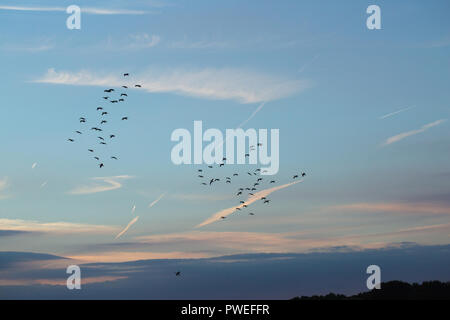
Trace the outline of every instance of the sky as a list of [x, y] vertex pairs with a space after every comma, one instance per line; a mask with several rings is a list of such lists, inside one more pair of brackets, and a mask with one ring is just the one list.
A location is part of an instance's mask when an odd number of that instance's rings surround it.
[[[114, 263], [150, 259], [205, 259], [238, 254], [298, 254], [340, 246], [358, 251], [382, 249], [403, 242], [427, 246], [448, 245], [450, 224], [450, 124], [450, 22], [447, 16], [450, 8], [448, 1], [375, 1], [381, 9], [381, 30], [369, 30], [366, 25], [368, 1], [301, 1], [174, 1], [31, 1], [23, 0], [0, 2], [0, 58], [2, 62], [0, 136], [2, 155], [0, 171], [0, 251], [50, 254], [82, 263]], [[194, 121], [202, 121], [204, 129], [279, 129], [279, 173], [265, 177], [257, 192], [272, 202], [235, 197], [238, 189], [254, 182], [247, 174], [259, 165], [227, 165], [210, 169], [203, 165], [176, 165], [171, 161], [172, 131], [183, 127], [193, 133]], [[109, 110], [107, 128], [116, 135], [102, 150], [90, 128], [98, 116], [98, 105]], [[73, 4], [81, 7], [81, 30], [68, 30], [66, 7]], [[119, 91], [128, 84], [126, 101], [112, 106], [102, 98], [107, 87]], [[199, 168], [222, 181], [204, 187], [198, 175]], [[94, 148], [105, 161], [102, 169], [87, 149]], [[224, 178], [236, 172], [240, 174], [228, 185]], [[249, 206], [232, 214], [243, 199]], [[14, 275], [0, 273], [0, 279], [13, 280]], [[293, 176], [304, 172], [306, 176], [293, 182]], [[79, 117], [86, 117], [88, 124], [79, 123]]]

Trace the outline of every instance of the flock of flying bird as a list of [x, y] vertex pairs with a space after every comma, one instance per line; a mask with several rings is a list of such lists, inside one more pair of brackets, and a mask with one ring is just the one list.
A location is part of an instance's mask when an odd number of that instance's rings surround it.
[[[251, 172], [247, 172], [243, 174], [257, 179], [249, 183], [249, 185], [245, 186], [239, 188], [235, 196], [239, 197], [243, 197], [245, 193], [249, 196], [254, 196], [258, 189], [264, 182], [264, 178], [259, 175], [265, 171], [258, 168]], [[209, 165], [204, 169], [197, 169], [198, 178], [203, 179], [201, 184], [205, 186], [213, 186], [214, 183], [223, 181], [227, 184], [232, 184], [233, 179], [239, 176], [239, 173], [233, 173], [232, 176], [228, 176], [222, 179], [211, 176], [207, 178], [206, 173], [215, 167], [213, 165]], [[245, 209], [245, 208], [249, 207], [244, 200], [239, 200], [239, 206], [234, 209], [237, 211], [242, 211], [241, 207]], [[294, 180], [305, 177], [307, 173], [303, 172], [300, 174], [296, 174], [291, 178]], [[266, 197], [261, 197], [259, 200], [263, 201], [264, 204], [269, 204], [271, 200]], [[218, 164], [218, 167], [221, 168], [225, 166], [225, 161], [228, 160], [224, 157], [222, 163]], [[276, 183], [276, 180], [268, 179], [268, 184], [272, 184]], [[255, 147], [251, 146], [249, 151], [255, 151]], [[252, 216], [255, 215], [252, 211], [248, 213]], [[222, 215], [221, 219], [226, 219], [226, 217]], [[262, 146], [259, 142], [257, 146]], [[249, 153], [244, 156], [249, 157]]]
[[[111, 140], [116, 137], [115, 133], [104, 134], [104, 130], [108, 121], [108, 117], [110, 114], [110, 109], [99, 105], [96, 109], [99, 115], [99, 119], [97, 121], [98, 125], [94, 125], [90, 130], [100, 133], [97, 139], [99, 145], [107, 145], [107, 139]], [[237, 190], [236, 197], [243, 197], [245, 192], [250, 196], [254, 196], [259, 187], [263, 184], [264, 178], [259, 175], [262, 173], [260, 169], [256, 169], [252, 172], [247, 172], [246, 175], [257, 179], [248, 186], [241, 187]], [[208, 165], [207, 169], [198, 169], [198, 178], [204, 179], [200, 184], [207, 186], [212, 186], [216, 183], [224, 180], [226, 184], [232, 184], [233, 179], [239, 176], [239, 173], [233, 173], [232, 176], [223, 178], [223, 179], [212, 177], [206, 177], [206, 174], [209, 169], [213, 169], [214, 165]], [[129, 89], [125, 84], [121, 88], [126, 90], [121, 90], [120, 95], [114, 98], [112, 97], [116, 89], [111, 88], [105, 89], [103, 99], [113, 104], [123, 102], [128, 96], [126, 89]], [[104, 159], [100, 159], [99, 155], [95, 155], [95, 148], [91, 148], [87, 150], [94, 155], [94, 159], [98, 161], [99, 168], [104, 168]], [[240, 200], [236, 211], [241, 211], [241, 207], [245, 209], [247, 206], [246, 201]], [[293, 177], [294, 180], [300, 177], [305, 177], [307, 173], [303, 172], [300, 174], [295, 174]], [[80, 117], [79, 120], [80, 124], [86, 124], [87, 120], [86, 117]], [[271, 200], [264, 197], [259, 198], [265, 204], [269, 204]], [[223, 158], [223, 162], [217, 166], [221, 168], [225, 166], [226, 158]], [[121, 120], [124, 121], [128, 120], [128, 116], [121, 116]], [[79, 135], [83, 134], [82, 129], [74, 131]], [[274, 180], [268, 180], [269, 185], [277, 182]], [[256, 147], [254, 146], [250, 146], [250, 151], [255, 151]], [[69, 137], [68, 142], [75, 142], [75, 139]], [[115, 156], [110, 156], [110, 159], [117, 160], [119, 159]], [[142, 86], [138, 84], [135, 84], [134, 88], [141, 88]], [[178, 271], [174, 274], [179, 277], [182, 273]], [[124, 73], [123, 76], [128, 77], [130, 73]], [[252, 211], [248, 213], [252, 216], [255, 215]], [[257, 143], [258, 147], [262, 145], [261, 143]], [[249, 157], [250, 155], [246, 153], [245, 157]], [[227, 219], [224, 215], [221, 219]]]
[[[115, 133], [111, 132], [107, 134], [103, 131], [107, 129], [108, 118], [112, 109], [103, 106], [99, 106], [95, 108], [99, 117], [97, 121], [93, 121], [94, 126], [90, 128], [90, 131], [93, 131], [98, 134], [97, 141], [100, 146], [106, 146], [109, 142], [105, 141], [110, 141], [116, 137]], [[112, 88], [104, 89], [104, 96], [101, 98], [107, 102], [114, 104], [124, 102], [128, 95], [127, 90], [129, 86], [123, 85], [121, 89], [120, 95], [118, 92], [115, 98], [113, 96], [116, 90]], [[97, 153], [96, 155], [96, 148], [92, 147], [87, 150], [94, 155], [93, 157], [98, 163], [99, 168], [103, 168], [104, 166], [105, 159], [101, 159]], [[80, 124], [86, 125], [87, 121], [86, 117], [82, 116], [78, 119]], [[83, 129], [74, 131], [76, 134], [81, 135], [83, 134]], [[128, 120], [128, 116], [121, 116], [121, 121], [125, 121]], [[118, 160], [117, 156], [113, 155], [109, 158], [113, 160]], [[141, 88], [142, 86], [138, 84], [135, 84], [134, 88]], [[75, 138], [69, 138], [68, 141], [71, 142], [75, 142]], [[128, 77], [130, 73], [124, 73], [123, 76]]]

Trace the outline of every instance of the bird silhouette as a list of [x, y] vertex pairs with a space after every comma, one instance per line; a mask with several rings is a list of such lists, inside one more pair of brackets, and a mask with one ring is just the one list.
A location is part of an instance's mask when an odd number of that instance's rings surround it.
[[117, 157], [113, 156], [111, 156], [111, 159], [118, 160]]
[[122, 117], [122, 120], [128, 120], [128, 117]]
[[99, 165], [99, 168], [103, 168], [104, 166], [103, 162], [102, 164], [101, 162]]

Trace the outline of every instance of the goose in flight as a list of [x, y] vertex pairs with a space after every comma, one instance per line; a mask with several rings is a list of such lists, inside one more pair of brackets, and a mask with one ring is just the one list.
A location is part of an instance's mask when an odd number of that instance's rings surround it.
[[94, 159], [99, 160], [99, 157], [94, 157]]
[[127, 89], [129, 87], [125, 86], [123, 86], [121, 87]]
[[224, 163], [221, 163], [219, 166], [219, 167], [223, 167], [224, 165]]
[[209, 185], [210, 185], [216, 180], [214, 178], [210, 180]]
[[298, 175], [294, 175], [293, 178], [293, 179], [297, 179], [299, 176]]
[[223, 220], [227, 218], [223, 216], [220, 218], [223, 219]]
[[70, 138], [67, 140], [70, 142], [74, 142], [74, 140]]
[[81, 122], [79, 123], [85, 123], [86, 121], [86, 119], [82, 118], [81, 117], [79, 121]]
[[233, 176], [238, 176], [238, 174], [236, 173], [234, 173]]
[[100, 136], [98, 137], [100, 140], [104, 140], [104, 138]]
[[182, 273], [178, 271], [176, 272], [175, 273], [176, 276], [180, 276], [181, 274]]
[[111, 156], [111, 159], [118, 160], [117, 157], [113, 156]]
[[204, 178], [204, 176], [202, 175], [198, 175], [199, 178]]
[[246, 202], [244, 201], [240, 201], [241, 204], [244, 204]]
[[104, 124], [107, 123], [107, 120], [102, 120], [100, 124]]
[[123, 76], [126, 77], [124, 76], [129, 76], [129, 73], [124, 73]]
[[106, 112], [102, 112], [102, 116], [107, 115], [109, 113], [105, 111]]
[[237, 194], [237, 196], [242, 195], [242, 192], [240, 190]]
[[97, 107], [96, 111], [97, 109], [97, 111], [102, 110], [104, 109], [101, 107]]
[[121, 102], [126, 101], [122, 98], [121, 98], [117, 101]]
[[301, 176], [304, 177], [306, 176], [306, 173], [304, 171]]
[[83, 133], [79, 131], [75, 131], [77, 132], [76, 133], [81, 134]]
[[266, 200], [263, 202], [268, 204], [270, 201], [271, 200]]
[[128, 117], [122, 117], [122, 120], [128, 120]]
[[198, 172], [202, 172], [202, 169], [198, 169]]
[[107, 96], [102, 97], [102, 98], [106, 100], [110, 97]]
[[105, 145], [107, 144], [104, 142], [100, 142], [100, 144]]
[[92, 149], [88, 149], [89, 152], [94, 152], [94, 150]]
[[115, 136], [116, 135], [112, 134], [110, 135], [110, 139], [114, 138]]
[[101, 168], [105, 166], [103, 165], [105, 164], [101, 163], [99, 164], [99, 168]]
[[125, 96], [127, 97], [129, 96], [125, 93], [121, 93], [120, 97], [121, 96]]
[[275, 183], [276, 181], [275, 180], [271, 180], [270, 183]]
[[136, 83], [135, 87], [141, 88], [141, 85], [137, 84]]
[[254, 216], [254, 213], [250, 212], [249, 215]]
[[213, 166], [211, 165], [209, 165], [208, 168], [213, 168]]
[[204, 185], [208, 185], [204, 182], [200, 184]]

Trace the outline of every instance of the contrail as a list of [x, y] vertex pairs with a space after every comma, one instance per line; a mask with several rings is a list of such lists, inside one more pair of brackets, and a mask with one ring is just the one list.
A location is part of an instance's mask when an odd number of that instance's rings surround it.
[[219, 211], [203, 222], [196, 226], [196, 228], [199, 228], [220, 220], [221, 218], [229, 215], [236, 211], [236, 208], [242, 208], [245, 203], [245, 205], [249, 205], [259, 200], [263, 197], [267, 197], [269, 195], [274, 192], [291, 186], [304, 181], [302, 178], [301, 180], [271, 188], [259, 191], [252, 196], [247, 199], [244, 204], [242, 204], [229, 208]]
[[128, 225], [114, 238], [117, 239], [123, 235], [132, 225], [138, 221], [139, 217], [138, 215], [137, 217], [136, 217], [130, 221]]
[[413, 106], [411, 107], [403, 108], [403, 109], [390, 113], [387, 114], [380, 117], [379, 118], [380, 120], [388, 118], [395, 115], [403, 112], [408, 110], [415, 107], [413, 107]]
[[311, 64], [319, 57], [319, 54], [316, 54], [311, 60], [303, 65], [298, 71], [298, 73], [301, 73], [302, 72]]
[[248, 118], [244, 121], [237, 127], [238, 129], [241, 128], [257, 114], [264, 106], [266, 102], [262, 102], [255, 110], [250, 116], [249, 118]]
[[150, 203], [148, 207], [151, 208], [153, 206], [162, 199], [165, 195], [165, 193], [163, 194], [161, 194], [156, 200], [151, 203]]
[[387, 139], [382, 145], [383, 146], [389, 145], [393, 143], [397, 142], [406, 138], [417, 134], [422, 133], [433, 127], [437, 126], [445, 122], [448, 119], [442, 119], [422, 126], [421, 128], [398, 134]]
[[[262, 102], [253, 112], [247, 119], [240, 124], [239, 125], [236, 129], [240, 129], [256, 115], [264, 106], [266, 102]], [[223, 142], [217, 147], [220, 148], [224, 145], [223, 144], [227, 142], [230, 137], [227, 137], [225, 141], [221, 141]]]

